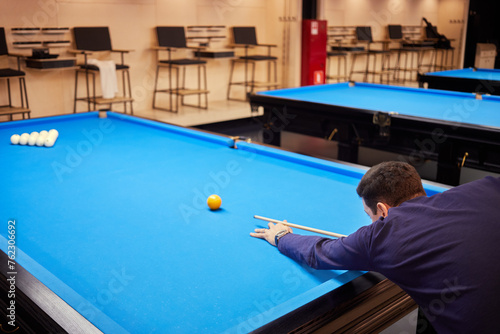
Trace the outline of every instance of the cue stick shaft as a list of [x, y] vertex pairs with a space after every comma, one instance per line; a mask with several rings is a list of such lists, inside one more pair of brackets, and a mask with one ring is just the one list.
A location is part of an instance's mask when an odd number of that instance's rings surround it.
[[326, 235], [338, 238], [345, 237], [347, 236], [342, 234], [327, 231], [309, 227], [295, 224], [283, 221], [270, 218], [262, 217], [263, 216], [254, 215], [254, 218], [270, 222], [276, 223], [280, 223], [286, 226], [308, 231], [312, 232]]

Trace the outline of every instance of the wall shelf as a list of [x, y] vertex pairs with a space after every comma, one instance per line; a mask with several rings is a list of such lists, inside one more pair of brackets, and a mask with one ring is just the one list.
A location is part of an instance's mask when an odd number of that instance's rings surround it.
[[67, 27], [48, 27], [46, 28], [41, 28], [42, 35], [43, 34], [58, 35], [65, 34], [69, 32], [69, 28]]
[[[67, 27], [46, 27], [42, 28], [37, 27], [33, 28], [12, 28], [11, 32], [14, 37], [14, 41], [12, 43], [13, 47], [18, 48], [31, 48], [54, 47], [66, 47], [71, 45], [71, 41], [66, 38], [66, 39], [59, 38], [59, 36], [63, 36], [71, 30]], [[45, 35], [48, 38], [52, 39], [43, 39]]]
[[11, 30], [12, 34], [17, 35], [34, 35], [39, 33], [40, 32], [40, 28], [24, 28], [18, 27], [20, 28], [12, 28]]
[[56, 41], [45, 41], [43, 42], [43, 46], [50, 48], [53, 47], [67, 47], [71, 45], [71, 41], [67, 40], [60, 40]]
[[417, 40], [421, 39], [423, 34], [423, 30], [421, 26], [402, 26], [402, 29], [403, 39], [416, 40]]
[[201, 47], [209, 47], [212, 41], [217, 40], [223, 40], [228, 37], [222, 34], [218, 34], [225, 30], [226, 26], [222, 25], [194, 25], [192, 26], [187, 26], [187, 40], [197, 44]]
[[[13, 36], [13, 40], [12, 44], [14, 48], [27, 49], [31, 49], [33, 55], [20, 55], [24, 58], [27, 68], [39, 70], [74, 69], [76, 68], [76, 58], [69, 58], [61, 57], [60, 59], [58, 54], [50, 54], [48, 49], [53, 48], [63, 48], [71, 46], [71, 42], [66, 35], [70, 32], [70, 28], [66, 27], [45, 27], [41, 28], [37, 27], [31, 28], [12, 28], [11, 32]], [[43, 49], [35, 52], [34, 49]]]

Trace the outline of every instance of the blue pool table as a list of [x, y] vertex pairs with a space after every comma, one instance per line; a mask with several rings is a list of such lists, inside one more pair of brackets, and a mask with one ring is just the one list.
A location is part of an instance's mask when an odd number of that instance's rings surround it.
[[418, 79], [420, 87], [425, 87], [429, 88], [465, 92], [474, 92], [495, 95], [500, 95], [500, 70], [496, 69], [466, 68], [464, 69], [458, 69], [434, 72], [430, 72], [418, 75]]
[[264, 131], [264, 142], [280, 146], [281, 131], [288, 131], [338, 141], [338, 159], [357, 163], [359, 145], [402, 154], [410, 162], [418, 163], [427, 159], [438, 160], [436, 180], [441, 183], [458, 185], [460, 177], [460, 168], [464, 166], [500, 173], [500, 97], [448, 91], [364, 83], [342, 83], [283, 89], [261, 92], [251, 95], [250, 100], [253, 111], [263, 107], [264, 114], [261, 118]]
[[[265, 224], [252, 218], [256, 214], [346, 234], [370, 223], [354, 190], [365, 170], [351, 166], [308, 157], [245, 141], [126, 115], [109, 112], [101, 119], [96, 112], [78, 114], [11, 122], [0, 125], [0, 214], [3, 228], [0, 232], [2, 274], [7, 278], [14, 269], [17, 274], [18, 299], [23, 297], [40, 310], [29, 316], [35, 317], [43, 313], [68, 332], [143, 333], [206, 333], [287, 332], [297, 328], [320, 327], [326, 322], [347, 321], [342, 326], [356, 326], [352, 316], [341, 317], [373, 297], [380, 298], [390, 291], [388, 299], [395, 303], [393, 320], [415, 307], [407, 295], [378, 274], [353, 271], [318, 271], [304, 267], [284, 256], [264, 241], [250, 237], [248, 233]], [[11, 134], [53, 129], [59, 130], [59, 137], [53, 148], [9, 144]], [[15, 221], [15, 268], [7, 268], [9, 238], [8, 225]], [[215, 211], [208, 210], [205, 200], [213, 192], [222, 197], [222, 207]], [[370, 316], [360, 316], [364, 322], [377, 314], [387, 321], [387, 301], [383, 301], [379, 314], [370, 309]], [[426, 183], [428, 196], [443, 191], [442, 187]]]

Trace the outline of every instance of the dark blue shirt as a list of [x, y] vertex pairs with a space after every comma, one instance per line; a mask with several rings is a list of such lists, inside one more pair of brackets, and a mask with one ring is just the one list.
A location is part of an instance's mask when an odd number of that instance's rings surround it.
[[280, 251], [291, 258], [317, 269], [341, 269], [375, 271], [381, 273], [399, 286], [412, 297], [425, 313], [438, 333], [500, 333], [500, 178], [487, 177], [451, 189], [431, 197], [422, 196], [405, 202], [399, 206], [389, 209], [388, 215], [344, 238], [336, 239], [290, 234], [281, 237], [278, 246]]

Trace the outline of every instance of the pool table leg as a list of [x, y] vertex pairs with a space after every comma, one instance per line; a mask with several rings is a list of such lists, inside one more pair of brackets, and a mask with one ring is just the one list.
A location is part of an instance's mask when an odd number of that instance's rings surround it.
[[338, 138], [337, 136], [338, 144], [338, 154], [337, 159], [348, 162], [354, 163], [358, 163], [358, 153], [359, 149], [360, 139], [358, 135], [348, 123], [340, 127], [339, 127]]
[[352, 163], [357, 163], [358, 161], [358, 146], [340, 142], [338, 144], [338, 160], [344, 161]]
[[275, 131], [272, 130], [268, 125], [269, 124], [264, 124], [263, 133], [263, 140], [265, 144], [276, 146], [281, 146], [281, 130]]
[[296, 117], [296, 115], [290, 114], [286, 107], [280, 108], [272, 107], [274, 108], [264, 107], [264, 115], [260, 119], [262, 123], [263, 129], [263, 139], [264, 143], [276, 146], [281, 146], [281, 131], [286, 129], [290, 123], [292, 119]]
[[438, 182], [455, 186], [459, 184], [460, 180], [460, 175], [461, 167], [458, 161], [458, 152], [455, 145], [451, 142], [447, 141], [440, 144], [439, 147], [437, 167], [437, 172], [436, 181]]
[[[303, 115], [297, 115], [293, 109], [289, 109], [285, 106], [281, 108], [273, 107], [264, 107], [264, 115], [260, 118], [263, 128], [263, 143], [281, 147], [281, 132], [284, 130], [311, 136], [323, 138], [332, 137], [327, 140], [334, 140], [338, 142], [338, 148], [337, 159], [348, 162], [354, 163], [358, 163], [358, 151], [361, 140], [354, 125], [350, 123], [330, 123], [323, 121], [317, 124], [318, 121], [313, 118], [309, 118]], [[317, 125], [316, 131], [311, 131], [310, 124], [312, 119]], [[335, 132], [331, 132], [335, 127]]]

